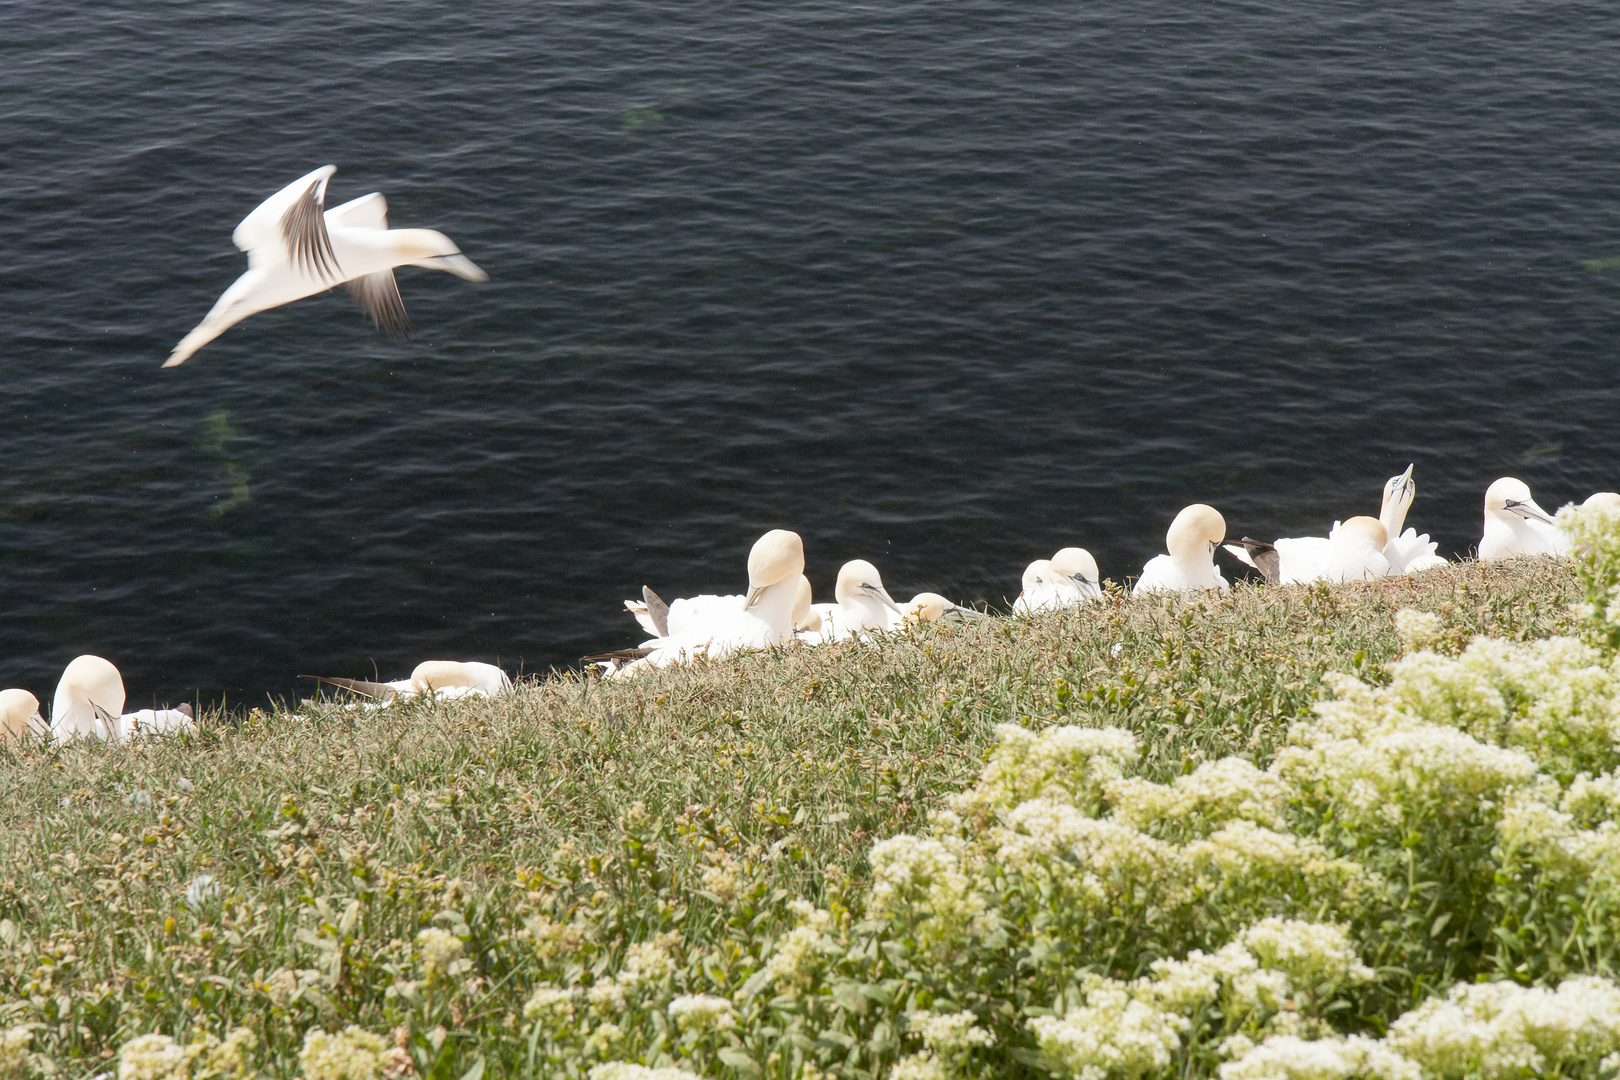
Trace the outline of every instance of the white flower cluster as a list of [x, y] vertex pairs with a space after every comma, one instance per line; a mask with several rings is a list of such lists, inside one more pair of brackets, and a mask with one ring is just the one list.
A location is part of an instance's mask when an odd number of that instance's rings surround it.
[[1241, 758], [1229, 757], [1200, 765], [1193, 773], [1178, 778], [1169, 785], [1156, 784], [1137, 778], [1120, 779], [1107, 785], [1107, 795], [1115, 818], [1143, 829], [1160, 822], [1172, 823], [1183, 828], [1200, 829], [1234, 819], [1251, 821], [1273, 828], [1285, 827], [1284, 815], [1291, 793], [1288, 787], [1276, 778]]
[[1084, 987], [1086, 1005], [1070, 1009], [1063, 1017], [1037, 1017], [1028, 1022], [1046, 1056], [1078, 1080], [1102, 1080], [1111, 1075], [1134, 1077], [1155, 1074], [1167, 1069], [1190, 1022], [1184, 1017], [1161, 1009], [1135, 995], [1129, 985], [1089, 975]]
[[1458, 984], [1444, 997], [1433, 998], [1396, 1020], [1383, 1041], [1359, 1036], [1307, 1040], [1291, 1035], [1272, 1035], [1257, 1046], [1240, 1046], [1241, 1055], [1220, 1069], [1221, 1080], [1334, 1080], [1352, 1077], [1377, 1077], [1386, 1080], [1418, 1080], [1423, 1076], [1464, 1076], [1489, 1080], [1548, 1075], [1574, 1075], [1610, 1071], [1620, 1065], [1620, 986], [1604, 978], [1584, 977], [1564, 981], [1556, 990], [1522, 987], [1512, 983]]
[[696, 1075], [683, 1069], [673, 1067], [655, 1068], [628, 1062], [612, 1062], [598, 1065], [590, 1069], [587, 1075], [589, 1080], [701, 1080]]
[[1134, 735], [1117, 728], [1054, 727], [1038, 733], [1016, 725], [1006, 724], [997, 726], [998, 747], [980, 775], [978, 785], [948, 800], [951, 810], [966, 818], [981, 811], [1014, 806], [1029, 799], [1048, 798], [1086, 807], [1100, 800], [1107, 782], [1121, 778], [1125, 768], [1135, 764], [1140, 755]]
[[470, 962], [462, 959], [463, 942], [448, 930], [436, 927], [430, 927], [421, 931], [416, 938], [419, 970], [426, 981], [432, 983], [446, 976], [456, 976], [471, 968]]
[[32, 1040], [32, 1030], [26, 1026], [17, 1026], [0, 1032], [0, 1080], [20, 1080], [28, 1073], [30, 1065], [30, 1048]]
[[830, 913], [800, 899], [790, 903], [790, 910], [802, 923], [778, 938], [763, 968], [744, 985], [744, 997], [771, 985], [783, 990], [798, 991], [807, 987], [819, 965], [822, 939], [833, 923]]
[[532, 1022], [545, 1020], [554, 1023], [565, 1023], [573, 1018], [577, 990], [547, 986], [537, 986], [523, 1008], [523, 1017]]
[[1430, 649], [1439, 642], [1444, 630], [1444, 622], [1440, 615], [1411, 608], [1402, 608], [1395, 613], [1394, 626], [1405, 652], [1410, 653]]
[[902, 834], [876, 843], [869, 852], [873, 880], [867, 903], [868, 918], [879, 918], [911, 902], [930, 914], [919, 933], [925, 939], [946, 940], [970, 923], [985, 909], [985, 903], [958, 855], [961, 845], [950, 843], [947, 839], [925, 838]]
[[670, 1004], [667, 1011], [682, 1032], [698, 1036], [727, 1031], [734, 1027], [737, 1017], [731, 1002], [724, 998], [698, 994], [677, 996]]
[[[250, 1056], [257, 1042], [256, 1034], [249, 1028], [232, 1029], [224, 1041], [209, 1033], [202, 1033], [184, 1045], [169, 1036], [155, 1033], [139, 1036], [122, 1045], [118, 1057], [118, 1080], [242, 1080], [255, 1074]], [[5, 1049], [0, 1052], [0, 1076], [9, 1076], [4, 1064], [17, 1030], [26, 1033], [28, 1029], [13, 1029], [4, 1036]], [[17, 1049], [25, 1052], [27, 1044], [24, 1040]]]
[[298, 1057], [304, 1080], [377, 1080], [392, 1061], [391, 1049], [382, 1037], [351, 1024], [342, 1031], [335, 1034], [316, 1029], [307, 1032]]
[[674, 961], [668, 949], [678, 940], [678, 935], [671, 932], [650, 940], [633, 944], [628, 947], [623, 965], [616, 978], [621, 985], [628, 987], [660, 982], [674, 971]]
[[927, 1049], [941, 1053], [959, 1053], [974, 1047], [988, 1047], [994, 1043], [994, 1037], [985, 1029], [977, 1025], [977, 1017], [967, 1010], [949, 1014], [938, 1014], [928, 1011], [919, 1011], [909, 1015], [909, 1028], [912, 1033], [920, 1035]]

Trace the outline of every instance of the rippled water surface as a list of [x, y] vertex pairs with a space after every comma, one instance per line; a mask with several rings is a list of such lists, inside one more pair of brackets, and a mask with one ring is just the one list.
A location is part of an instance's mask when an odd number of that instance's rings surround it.
[[[1139, 0], [924, 3], [328, 3], [315, 7], [228, 3], [0, 4], [0, 376], [0, 682], [47, 695], [68, 658], [92, 650], [122, 666], [133, 704], [194, 693], [248, 703], [297, 690], [297, 673], [400, 675], [426, 656], [486, 659], [535, 671], [638, 639], [619, 602], [646, 582], [665, 595], [742, 588], [747, 547], [768, 526], [804, 534], [813, 582], [825, 597], [843, 559], [870, 557], [897, 595], [930, 588], [967, 601], [1012, 597], [1025, 562], [1078, 542], [1116, 579], [1138, 571], [1183, 503], [1213, 502], [1237, 535], [1296, 535], [1376, 506], [1382, 480], [1414, 461], [1420, 492], [1410, 521], [1456, 553], [1478, 541], [1480, 493], [1496, 475], [1519, 474], [1548, 508], [1620, 483], [1615, 427], [1620, 319], [1620, 7], [1592, 2], [1143, 3]], [[400, 347], [372, 330], [339, 292], [252, 317], [174, 371], [158, 365], [245, 265], [229, 232], [265, 195], [331, 161], [333, 203], [380, 189], [396, 225], [441, 228], [493, 277], [482, 287], [421, 269], [399, 273], [420, 340]]]

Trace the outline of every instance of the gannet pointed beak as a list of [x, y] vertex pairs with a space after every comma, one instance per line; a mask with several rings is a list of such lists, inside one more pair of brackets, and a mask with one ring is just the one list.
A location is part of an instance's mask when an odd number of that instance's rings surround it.
[[750, 590], [745, 603], [744, 610], [750, 609], [755, 606], [765, 591], [765, 587], [757, 587]]
[[863, 591], [879, 600], [886, 606], [897, 614], [904, 616], [904, 614], [883, 587], [864, 582], [860, 587]]
[[96, 716], [105, 723], [113, 723], [117, 718], [93, 701], [86, 699], [91, 706]]
[[1398, 491], [1405, 497], [1413, 493], [1415, 489], [1415, 485], [1412, 479], [1415, 463], [1411, 463], [1401, 476]]
[[1533, 519], [1551, 525], [1556, 523], [1532, 501], [1523, 502], [1508, 500], [1505, 504], [1504, 509], [1519, 516], [1523, 519]]

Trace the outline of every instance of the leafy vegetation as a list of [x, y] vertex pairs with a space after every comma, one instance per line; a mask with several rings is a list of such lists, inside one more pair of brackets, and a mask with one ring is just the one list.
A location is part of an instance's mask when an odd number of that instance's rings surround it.
[[[1326, 1076], [1445, 1069], [1410, 1048], [1430, 1031], [1499, 1026], [1529, 999], [1455, 996], [1458, 983], [1539, 987], [1563, 1016], [1586, 1016], [1604, 988], [1570, 980], [1612, 971], [1615, 916], [1601, 835], [1612, 815], [1603, 781], [1617, 751], [1596, 732], [1614, 704], [1588, 670], [1614, 668], [1598, 607], [1571, 608], [1614, 585], [1598, 559], [1459, 567], [1368, 585], [1236, 591], [1196, 602], [1130, 599], [1042, 618], [936, 625], [874, 642], [785, 651], [616, 683], [575, 675], [549, 678], [498, 701], [424, 701], [376, 711], [327, 702], [206, 722], [194, 739], [0, 750], [7, 818], [0, 839], [0, 1073], [119, 1071], [123, 1080], [265, 1074], [318, 1080], [560, 1075], [633, 1080], [644, 1066], [716, 1076], [922, 1080], [949, 1075], [1284, 1075], [1311, 1055], [1332, 1057]], [[1457, 733], [1426, 761], [1470, 763], [1466, 783], [1419, 782], [1380, 765], [1415, 726]], [[1578, 1070], [1595, 1062], [1596, 1034], [1562, 1057], [1502, 1067]], [[1488, 1068], [1457, 1050], [1457, 1075]], [[1121, 840], [1108, 864], [1099, 835]]]

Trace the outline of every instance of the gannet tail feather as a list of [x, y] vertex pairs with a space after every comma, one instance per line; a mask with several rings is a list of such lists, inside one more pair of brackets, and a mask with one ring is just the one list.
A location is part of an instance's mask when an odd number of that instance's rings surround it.
[[1224, 548], [1242, 561], [1260, 572], [1268, 585], [1276, 585], [1280, 583], [1280, 558], [1274, 545], [1244, 536], [1240, 539], [1239, 545], [1223, 544]]
[[293, 265], [320, 279], [338, 278], [337, 262], [324, 219], [324, 196], [327, 178], [323, 177], [311, 183], [301, 196], [295, 200], [282, 217], [280, 224], [282, 237]]
[[398, 692], [388, 684], [343, 678], [302, 675], [298, 677], [335, 686], [370, 697], [385, 701], [392, 699]]
[[661, 638], [669, 636], [668, 625], [668, 605], [654, 592], [649, 587], [643, 586], [642, 593], [646, 608], [646, 613], [656, 632], [656, 636]]
[[346, 285], [362, 312], [371, 318], [375, 326], [385, 332], [396, 342], [408, 341], [414, 334], [392, 268], [351, 279]]

